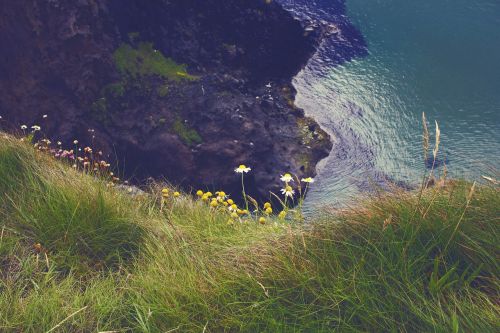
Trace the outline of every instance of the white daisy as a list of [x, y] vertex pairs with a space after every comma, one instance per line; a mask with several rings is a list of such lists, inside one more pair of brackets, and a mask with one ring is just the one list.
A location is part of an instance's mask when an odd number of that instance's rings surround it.
[[287, 197], [293, 198], [293, 196], [295, 193], [295, 192], [291, 186], [287, 185], [284, 189], [281, 189], [282, 194], [284, 194], [286, 198]]
[[287, 173], [285, 174], [280, 176], [280, 180], [286, 183], [293, 182], [293, 178], [291, 174]]
[[239, 167], [234, 170], [237, 173], [247, 173], [252, 170], [250, 169], [252, 168], [247, 167], [244, 165], [240, 165]]

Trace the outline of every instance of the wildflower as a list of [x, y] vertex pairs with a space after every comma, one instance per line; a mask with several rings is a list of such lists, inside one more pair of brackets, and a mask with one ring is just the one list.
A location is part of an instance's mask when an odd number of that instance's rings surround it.
[[21, 125], [21, 127], [19, 127], [23, 130], [26, 130], [27, 128], [27, 126], [25, 125]]
[[207, 195], [205, 196], [211, 197], [214, 195], [210, 192], [208, 192], [204, 194]]
[[267, 202], [264, 204], [264, 209], [271, 208], [271, 203]]
[[180, 196], [180, 193], [176, 191], [176, 192], [173, 193], [173, 196], [177, 198], [178, 197]]
[[239, 215], [243, 215], [244, 213], [244, 211], [240, 209], [237, 209], [236, 213]]
[[228, 199], [227, 202], [229, 205], [233, 205], [234, 203], [235, 202], [231, 199]]
[[252, 169], [244, 165], [240, 165], [239, 167], [234, 170], [237, 173], [242, 173], [240, 174], [247, 173]]
[[163, 189], [162, 190], [162, 195], [164, 198], [168, 198], [169, 196], [169, 189], [165, 188]]
[[245, 210], [242, 211], [242, 215], [248, 215], [249, 213], [249, 211], [245, 209]]
[[231, 213], [231, 217], [234, 218], [238, 218], [239, 216], [236, 212], [232, 212], [234, 213]]
[[287, 215], [286, 211], [282, 211], [278, 214], [278, 218], [281, 219], [285, 219], [286, 217], [286, 213]]
[[227, 197], [226, 193], [222, 191], [218, 191], [220, 192], [216, 192], [217, 196], [217, 200], [220, 202], [223, 202]]
[[264, 217], [260, 217], [259, 219], [259, 223], [261, 224], [265, 224], [266, 223], [266, 219]]
[[272, 214], [273, 211], [271, 207], [269, 207], [265, 209], [265, 213], [268, 215]]
[[89, 154], [92, 153], [92, 149], [89, 147], [85, 147], [84, 150], [84, 152], [89, 153]]
[[226, 208], [229, 204], [227, 201], [224, 201], [223, 204]]
[[315, 180], [311, 177], [306, 177], [308, 178], [302, 178], [301, 181], [307, 183], [314, 183]]
[[201, 190], [198, 190], [196, 193], [196, 194], [198, 197], [202, 197], [204, 194], [205, 193]]
[[218, 203], [217, 200], [212, 200], [210, 204], [210, 206], [214, 208], [218, 207]]
[[207, 202], [209, 200], [209, 196], [206, 195], [208, 194], [203, 194], [201, 198], [203, 201]]
[[287, 185], [286, 186], [284, 189], [281, 189], [282, 194], [286, 195], [285, 196], [285, 197], [289, 197], [292, 198], [295, 193], [295, 192], [291, 186]]
[[76, 146], [78, 144], [78, 140], [74, 140], [73, 142]]
[[280, 180], [286, 183], [293, 182], [293, 176], [292, 178], [291, 174], [287, 173], [285, 175], [281, 175], [281, 176]]
[[37, 125], [33, 125], [32, 127], [31, 125], [31, 129], [34, 131], [40, 131], [41, 129], [41, 127]]
[[44, 117], [44, 119], [48, 117], [47, 113], [46, 115], [45, 113], [42, 117], [43, 119]]

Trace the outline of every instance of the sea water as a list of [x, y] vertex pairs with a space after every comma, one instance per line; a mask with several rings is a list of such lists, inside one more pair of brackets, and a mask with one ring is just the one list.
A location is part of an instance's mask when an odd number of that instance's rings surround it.
[[[311, 209], [317, 205], [342, 206], [351, 202], [353, 197], [373, 190], [388, 182], [407, 187], [417, 186], [424, 172], [430, 172], [424, 160], [422, 144], [422, 112], [427, 116], [430, 133], [434, 135], [436, 120], [442, 132], [437, 172], [441, 172], [444, 162], [451, 177], [461, 177], [480, 181], [482, 175], [498, 176], [500, 165], [500, 0], [345, 0], [346, 12], [340, 20], [349, 20], [363, 36], [367, 53], [339, 61], [343, 44], [338, 41], [351, 36], [332, 35], [331, 40], [326, 40], [308, 65], [293, 81], [298, 91], [296, 104], [314, 118], [331, 134], [334, 147], [330, 156], [320, 164], [317, 179], [308, 196], [306, 208]], [[343, 0], [280, 0], [284, 5], [302, 19], [338, 22]]]

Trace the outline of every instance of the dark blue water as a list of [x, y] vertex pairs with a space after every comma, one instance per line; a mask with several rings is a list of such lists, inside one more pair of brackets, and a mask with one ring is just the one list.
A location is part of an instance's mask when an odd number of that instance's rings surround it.
[[421, 113], [425, 112], [433, 127], [434, 120], [438, 121], [442, 132], [440, 159], [448, 161], [447, 166], [451, 176], [481, 179], [481, 175], [497, 176], [500, 165], [500, 0], [494, 0], [347, 0], [344, 8], [341, 0], [280, 0], [285, 6], [303, 20], [321, 21], [337, 25], [340, 32], [328, 38], [304, 71], [297, 76], [294, 83], [298, 91], [297, 104], [318, 121], [332, 135], [334, 146], [331, 156], [320, 165], [318, 181], [308, 197], [309, 207], [326, 204], [341, 205], [349, 202], [350, 198], [388, 181], [411, 185], [417, 184], [425, 169], [422, 148]]

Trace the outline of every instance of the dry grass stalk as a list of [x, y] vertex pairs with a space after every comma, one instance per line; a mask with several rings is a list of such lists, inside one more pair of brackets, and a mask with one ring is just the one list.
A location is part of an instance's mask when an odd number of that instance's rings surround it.
[[435, 141], [435, 146], [433, 150], [434, 164], [437, 157], [438, 152], [439, 148], [440, 140], [440, 131], [439, 126], [436, 120], [435, 123], [436, 127], [436, 131], [435, 136], [436, 134]]
[[422, 113], [423, 131], [423, 143], [424, 157], [424, 161], [427, 161], [428, 159], [429, 145], [430, 138], [427, 123], [426, 117], [424, 112]]

